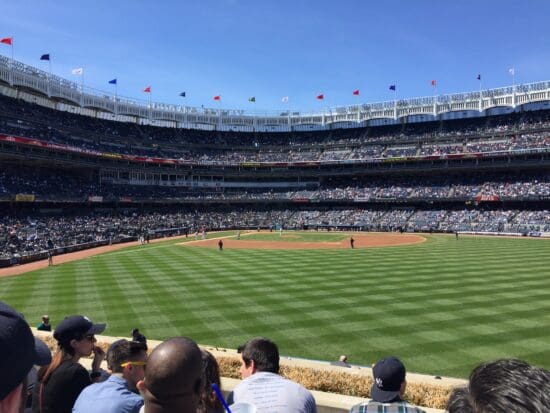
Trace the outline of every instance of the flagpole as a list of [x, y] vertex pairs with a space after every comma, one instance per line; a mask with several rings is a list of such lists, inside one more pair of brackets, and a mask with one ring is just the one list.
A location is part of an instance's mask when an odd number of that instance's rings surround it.
[[115, 115], [118, 115], [118, 104], [117, 100], [118, 92], [118, 81], [116, 77], [115, 80], [115, 87], [114, 104], [114, 111]]
[[291, 132], [292, 130], [292, 120], [291, 111], [292, 111], [291, 107], [290, 98], [286, 101], [288, 108], [288, 125]]
[[479, 85], [479, 112], [482, 112], [483, 99], [482, 94], [482, 84], [481, 75], [478, 75]]
[[11, 56], [10, 73], [9, 80], [10, 86], [13, 86], [13, 81], [14, 55], [14, 43], [13, 38], [12, 36], [10, 45], [11, 47]]
[[84, 72], [82, 69], [81, 78], [81, 107], [83, 107], [84, 95]]
[[394, 83], [394, 87], [395, 86], [393, 90], [394, 96], [394, 120], [397, 120], [397, 99], [398, 101], [397, 94], [397, 90], [396, 83]]
[[222, 119], [221, 102], [221, 96], [220, 94], [220, 98], [218, 101], [218, 131], [221, 131], [222, 125]]
[[359, 100], [359, 92], [356, 96], [357, 114], [357, 123], [359, 126], [360, 122], [360, 116], [361, 114]]
[[50, 83], [51, 83], [52, 70], [51, 63], [51, 56], [48, 56], [48, 65], [49, 69], [47, 83], [47, 93], [49, 98], [51, 94], [51, 87]]
[[515, 103], [516, 99], [516, 95], [515, 76], [515, 67], [512, 67], [510, 70], [512, 77], [513, 81], [512, 98], [512, 104], [515, 109], [516, 104]]

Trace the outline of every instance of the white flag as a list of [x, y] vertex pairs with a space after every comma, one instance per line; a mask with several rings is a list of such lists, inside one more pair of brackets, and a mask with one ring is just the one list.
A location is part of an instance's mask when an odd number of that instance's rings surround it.
[[514, 68], [510, 68], [509, 70], [509, 74], [513, 76], [514, 74], [515, 76], [515, 70]]
[[282, 102], [284, 103], [288, 103], [289, 99], [289, 98], [290, 97], [286, 96], [282, 98]]
[[83, 68], [77, 68], [75, 69], [74, 69], [70, 72], [74, 75], [83, 75]]

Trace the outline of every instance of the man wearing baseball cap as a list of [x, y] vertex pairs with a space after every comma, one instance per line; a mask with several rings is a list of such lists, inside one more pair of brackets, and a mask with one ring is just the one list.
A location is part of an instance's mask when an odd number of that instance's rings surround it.
[[425, 413], [425, 411], [416, 406], [408, 403], [402, 399], [406, 386], [406, 369], [402, 362], [396, 357], [388, 357], [377, 362], [373, 369], [373, 374], [374, 382], [371, 391], [371, 396], [372, 400], [353, 406], [349, 413], [369, 413], [373, 412], [392, 413], [396, 413], [400, 412], [407, 413]]
[[29, 326], [21, 315], [5, 303], [0, 301], [0, 413], [22, 413], [25, 407], [24, 402], [27, 396], [25, 383], [27, 375], [34, 365], [48, 365], [51, 360], [51, 353], [46, 344], [34, 337]]

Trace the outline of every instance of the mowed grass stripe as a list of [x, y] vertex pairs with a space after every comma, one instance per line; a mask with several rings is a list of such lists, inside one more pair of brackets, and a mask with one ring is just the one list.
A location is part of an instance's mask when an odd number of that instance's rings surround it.
[[[37, 322], [42, 312], [53, 314], [54, 324], [64, 315], [82, 312], [109, 324], [108, 335], [128, 335], [132, 327], [140, 327], [149, 337], [162, 339], [174, 335], [187, 335], [204, 344], [233, 347], [256, 335], [268, 336], [278, 342], [284, 355], [331, 360], [346, 352], [355, 363], [370, 364], [380, 357], [392, 354], [400, 356], [412, 371], [465, 377], [476, 363], [492, 358], [513, 356], [524, 358], [533, 363], [550, 367], [550, 350], [547, 345], [550, 338], [550, 242], [543, 240], [459, 237], [433, 235], [423, 244], [396, 247], [347, 250], [218, 250], [174, 245], [186, 239], [135, 247], [17, 277], [0, 280], [0, 296]], [[317, 239], [332, 242], [339, 234], [307, 233]], [[268, 234], [279, 240], [278, 234]]]

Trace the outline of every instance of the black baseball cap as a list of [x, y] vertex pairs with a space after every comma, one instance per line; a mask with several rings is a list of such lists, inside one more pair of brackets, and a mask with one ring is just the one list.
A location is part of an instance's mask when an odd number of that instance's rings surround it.
[[3, 302], [0, 302], [0, 366], [1, 371], [0, 378], [0, 401], [4, 399], [11, 391], [21, 384], [33, 366], [38, 365], [42, 366], [50, 363], [52, 358], [51, 353], [46, 344], [34, 336], [29, 326], [22, 315]]
[[374, 382], [371, 391], [371, 398], [376, 401], [382, 403], [388, 403], [401, 396], [400, 395], [401, 384], [405, 381], [406, 370], [404, 365], [397, 357], [388, 357], [377, 362], [373, 369]]
[[53, 335], [56, 340], [61, 343], [66, 343], [73, 339], [80, 339], [86, 335], [93, 335], [101, 333], [105, 330], [107, 324], [103, 323], [94, 324], [88, 317], [80, 315], [76, 315], [67, 317], [61, 321], [55, 330]]

